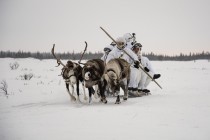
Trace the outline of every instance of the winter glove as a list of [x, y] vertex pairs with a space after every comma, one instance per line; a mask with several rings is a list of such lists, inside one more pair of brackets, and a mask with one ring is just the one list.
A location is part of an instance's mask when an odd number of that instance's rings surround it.
[[139, 67], [140, 63], [139, 61], [135, 61], [134, 63], [134, 67], [138, 69], [140, 66]]
[[154, 74], [153, 79], [157, 79], [162, 75], [159, 74]]
[[139, 61], [141, 64], [141, 59], [139, 57]]
[[144, 67], [144, 70], [147, 72], [149, 72], [149, 69], [146, 67]]

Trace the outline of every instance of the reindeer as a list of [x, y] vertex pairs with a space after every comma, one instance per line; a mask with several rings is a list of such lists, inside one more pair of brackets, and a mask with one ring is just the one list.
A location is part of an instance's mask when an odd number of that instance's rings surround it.
[[[51, 49], [52, 54], [56, 60], [57, 60], [58, 66], [56, 66], [57, 68], [60, 64], [61, 65], [63, 66], [62, 70], [61, 75], [65, 81], [66, 85], [66, 88], [71, 100], [76, 101], [76, 99], [73, 94], [74, 94], [74, 86], [76, 83], [77, 98], [79, 102], [81, 102], [79, 96], [79, 81], [81, 82], [85, 81], [84, 80], [82, 76], [82, 67], [80, 65], [76, 63], [71, 61], [67, 61], [67, 63], [65, 66], [62, 62], [61, 59], [56, 56], [54, 52], [55, 44], [53, 44], [53, 46], [52, 51]], [[85, 93], [85, 88], [83, 84], [84, 98], [84, 100], [87, 100], [87, 97]], [[69, 88], [69, 84], [72, 88], [71, 87], [72, 91], [71, 93], [69, 89]], [[91, 90], [92, 89], [89, 89], [89, 93]]]
[[126, 100], [127, 100], [128, 96], [128, 86], [130, 75], [130, 66], [128, 62], [126, 60], [118, 58], [117, 58], [110, 60], [106, 65], [106, 66], [104, 74], [104, 78], [108, 87], [109, 88], [110, 88], [113, 94], [117, 93], [117, 98], [115, 104], [120, 104], [120, 95], [119, 97], [120, 90], [120, 86], [123, 89], [124, 93], [123, 99]]
[[[105, 89], [105, 85], [103, 77], [105, 67], [104, 62], [103, 60], [99, 59], [92, 59], [94, 60], [89, 60], [85, 63], [83, 68], [82, 71], [82, 75], [84, 79], [84, 86], [87, 88], [93, 87], [95, 84], [98, 89], [99, 87], [100, 97], [101, 95], [101, 100], [103, 103], [107, 103], [107, 101], [104, 93]], [[91, 95], [89, 92], [89, 102], [91, 102], [92, 98], [91, 99]], [[97, 93], [96, 91], [94, 95], [97, 95]]]

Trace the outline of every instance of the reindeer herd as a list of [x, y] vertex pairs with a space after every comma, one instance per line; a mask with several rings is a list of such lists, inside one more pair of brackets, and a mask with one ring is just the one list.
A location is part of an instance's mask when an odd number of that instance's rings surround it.
[[[60, 58], [57, 57], [54, 52], [55, 46], [55, 44], [54, 44], [51, 52], [54, 57], [57, 60], [58, 66], [61, 65], [64, 67], [61, 70], [61, 76], [62, 76], [64, 80], [66, 85], [66, 89], [69, 95], [71, 100], [74, 101], [79, 100], [77, 101], [81, 102], [79, 95], [80, 95], [79, 88], [81, 82], [82, 84], [84, 97], [84, 101], [88, 99], [85, 92], [85, 88], [88, 88], [89, 96], [89, 103], [91, 103], [92, 99], [92, 94], [96, 98], [100, 97], [100, 101], [106, 104], [107, 102], [105, 92], [110, 91], [112, 92], [110, 93], [117, 96], [117, 98], [115, 104], [120, 104], [120, 87], [124, 90], [123, 100], [127, 100], [128, 98], [128, 87], [130, 71], [130, 66], [128, 62], [123, 59], [116, 58], [111, 60], [106, 64], [103, 60], [99, 59], [95, 59], [89, 60], [85, 63], [81, 63], [85, 66], [81, 67], [80, 64], [70, 61], [67, 61], [67, 64], [63, 64]], [[77, 99], [74, 95], [74, 87], [76, 84], [76, 87]], [[71, 91], [69, 87], [69, 85], [71, 87]], [[93, 85], [95, 87], [95, 91], [93, 87]], [[86, 46], [87, 48], [87, 43]]]

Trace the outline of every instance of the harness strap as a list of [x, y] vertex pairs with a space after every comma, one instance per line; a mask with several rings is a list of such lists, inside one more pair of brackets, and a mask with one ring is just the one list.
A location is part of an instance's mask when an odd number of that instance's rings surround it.
[[112, 71], [112, 72], [117, 73], [112, 69], [108, 69], [107, 72]]
[[65, 79], [69, 79], [73, 76], [75, 76], [75, 74], [73, 74], [69, 76], [65, 76], [64, 73], [66, 70], [67, 69], [64, 69], [61, 74], [62, 74], [63, 78]]

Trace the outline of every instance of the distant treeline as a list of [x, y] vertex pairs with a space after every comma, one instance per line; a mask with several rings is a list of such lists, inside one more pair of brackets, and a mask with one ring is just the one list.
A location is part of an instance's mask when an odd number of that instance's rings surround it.
[[[5, 53], [5, 51], [1, 51], [0, 54], [0, 58], [10, 57], [11, 58], [30, 58], [28, 57], [39, 59], [54, 59], [53, 55], [51, 53], [47, 52], [25, 52], [21, 51], [15, 52], [6, 51]], [[82, 53], [77, 53], [71, 52], [73, 53], [68, 52], [66, 53], [56, 53], [54, 54], [62, 59], [75, 60], [79, 60], [81, 57]], [[89, 52], [84, 54], [83, 59], [90, 59], [101, 58], [103, 54], [104, 53], [99, 52], [91, 53], [93, 52]]]
[[143, 52], [143, 56], [145, 56], [149, 58], [151, 60], [156, 61], [154, 60], [163, 61], [170, 61], [168, 60], [175, 61], [186, 61], [195, 60], [202, 59], [206, 59], [210, 60], [210, 53], [208, 52], [204, 52], [204, 51], [200, 53], [192, 53], [190, 52], [189, 54], [185, 54], [181, 53], [178, 55], [172, 56], [166, 55], [162, 55], [154, 54], [153, 52], [145, 54]]
[[[208, 52], [204, 52], [204, 51], [200, 53], [193, 53], [185, 54], [181, 53], [178, 55], [172, 56], [166, 55], [162, 55], [154, 54], [153, 52], [149, 53], [143, 53], [143, 56], [145, 56], [154, 61], [166, 61], [170, 60], [175, 61], [187, 61], [201, 59], [206, 59], [210, 60], [210, 53]], [[1, 51], [0, 54], [0, 58], [4, 58], [8, 57], [13, 58], [30, 58], [28, 57], [39, 59], [54, 59], [54, 58], [51, 53], [47, 52], [35, 52], [37, 53], [18, 51], [19, 52]], [[78, 60], [80, 59], [82, 54], [80, 53], [68, 52], [66, 53], [57, 53], [55, 54], [61, 58], [61, 59]], [[101, 58], [103, 54], [102, 52], [98, 52], [92, 53], [93, 52], [89, 52], [84, 54], [83, 59], [90, 59]]]

